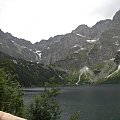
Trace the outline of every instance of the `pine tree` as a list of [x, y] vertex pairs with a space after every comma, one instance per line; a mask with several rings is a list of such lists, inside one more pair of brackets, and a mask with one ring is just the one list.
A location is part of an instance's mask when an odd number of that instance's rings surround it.
[[22, 117], [23, 113], [24, 106], [22, 96], [23, 98], [23, 93], [21, 88], [18, 82], [15, 80], [14, 76], [13, 76], [9, 73], [6, 74], [1, 68], [0, 70], [0, 110], [3, 111], [8, 112], [12, 114], [17, 115]]
[[29, 108], [30, 120], [58, 120], [60, 119], [60, 115], [61, 111], [58, 103], [56, 99], [56, 97], [59, 93], [59, 91], [55, 89], [48, 90], [46, 89], [43, 93], [38, 96], [34, 98], [34, 100], [31, 104]]

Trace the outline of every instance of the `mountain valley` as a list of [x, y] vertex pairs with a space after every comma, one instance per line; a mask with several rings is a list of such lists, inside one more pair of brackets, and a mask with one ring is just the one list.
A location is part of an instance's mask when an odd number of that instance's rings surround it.
[[[58, 83], [65, 85], [77, 84], [87, 84], [96, 83], [94, 84], [103, 83], [120, 83], [119, 76], [119, 64], [120, 56], [119, 58], [120, 50], [120, 9], [114, 16], [112, 20], [108, 19], [97, 22], [94, 26], [90, 27], [86, 25], [80, 25], [74, 30], [70, 33], [63, 35], [59, 35], [52, 37], [47, 40], [42, 40], [33, 44], [29, 41], [12, 36], [10, 33], [5, 33], [0, 29], [0, 46], [1, 56], [7, 56], [7, 59], [12, 60], [12, 64], [16, 64], [14, 72], [18, 71], [15, 73], [21, 75], [20, 79], [23, 79], [21, 84], [25, 87], [28, 83], [28, 86], [37, 85], [42, 79], [43, 83], [38, 85], [42, 86], [46, 82], [54, 78], [52, 82], [59, 81]], [[23, 69], [23, 67], [19, 68], [22, 63], [25, 63], [23, 71], [24, 75], [18, 73], [19, 69]], [[56, 71], [59, 71], [64, 78], [59, 76], [55, 79]], [[29, 79], [24, 77], [29, 76], [27, 72], [26, 75], [24, 71], [28, 71], [31, 76]], [[30, 78], [33, 81], [30, 83], [29, 82]], [[28, 65], [32, 66], [29, 70]], [[49, 77], [47, 79], [46, 73]], [[45, 71], [42, 74], [41, 71]], [[37, 75], [37, 77], [34, 81], [34, 79]], [[4, 60], [5, 61], [6, 57]]]

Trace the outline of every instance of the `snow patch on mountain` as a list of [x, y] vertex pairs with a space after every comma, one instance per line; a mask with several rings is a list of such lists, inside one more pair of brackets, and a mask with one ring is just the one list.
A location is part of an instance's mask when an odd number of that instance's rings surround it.
[[116, 44], [114, 45], [119, 46], [119, 43], [117, 42], [114, 43]]
[[120, 38], [120, 36], [113, 36], [113, 38]]
[[50, 47], [47, 47], [47, 49], [50, 49]]
[[16, 64], [17, 64], [17, 61], [15, 60], [12, 61]]
[[113, 61], [116, 59], [114, 58], [109, 59]]
[[82, 48], [79, 50], [84, 50], [86, 48]]
[[28, 50], [32, 51], [32, 49], [30, 49]]
[[87, 37], [80, 34], [75, 34], [78, 36], [83, 37]]
[[90, 43], [96, 42], [96, 40], [85, 40]]
[[38, 51], [34, 52], [39, 56], [39, 59], [41, 59], [41, 55], [42, 55], [41, 51], [36, 50]]
[[14, 43], [13, 39], [12, 42]]
[[79, 46], [80, 45], [76, 44], [72, 47], [74, 48]]
[[74, 52], [75, 53], [79, 53], [81, 51], [87, 49], [82, 47], [80, 49]]

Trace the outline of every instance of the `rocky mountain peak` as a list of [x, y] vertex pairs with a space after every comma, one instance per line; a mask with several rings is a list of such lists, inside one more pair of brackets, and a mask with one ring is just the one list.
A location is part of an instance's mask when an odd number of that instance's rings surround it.
[[84, 24], [80, 25], [74, 30], [71, 32], [75, 34], [80, 34], [87, 37], [87, 38], [91, 39], [95, 39], [99, 38], [102, 33], [107, 30], [111, 28], [111, 21], [113, 20], [107, 19], [105, 20], [101, 20], [94, 25], [95, 26], [89, 27], [88, 26]]
[[92, 25], [91, 32], [91, 37], [95, 38], [99, 38], [103, 32], [104, 32], [112, 28], [112, 24], [111, 26], [112, 20], [108, 19], [105, 20], [101, 20], [98, 22], [93, 26]]
[[120, 23], [120, 10], [118, 11], [117, 11], [113, 18], [113, 21], [117, 21], [115, 22], [119, 21]]
[[104, 19], [106, 20], [101, 20], [96, 23], [93, 27], [100, 25], [107, 24], [111, 22], [113, 20], [109, 19]]
[[7, 38], [13, 38], [12, 34], [7, 32], [5, 33]]
[[76, 29], [71, 32], [74, 34], [78, 34], [89, 38], [91, 28], [84, 24], [80, 25], [76, 28]]
[[1, 37], [5, 34], [4, 33], [0, 28], [0, 35]]
[[82, 31], [86, 31], [84, 30], [91, 28], [89, 27], [85, 24], [81, 24], [83, 25], [80, 25], [74, 30], [71, 32], [77, 34], [81, 32]]
[[73, 29], [73, 33], [76, 29], [77, 32], [77, 30], [82, 31], [83, 29], [86, 30], [84, 29], [89, 29], [91, 27], [89, 27], [85, 24], [81, 24], [83, 25], [79, 25], [74, 31]]
[[120, 10], [117, 12], [116, 13], [113, 18], [113, 26], [117, 28], [120, 28]]

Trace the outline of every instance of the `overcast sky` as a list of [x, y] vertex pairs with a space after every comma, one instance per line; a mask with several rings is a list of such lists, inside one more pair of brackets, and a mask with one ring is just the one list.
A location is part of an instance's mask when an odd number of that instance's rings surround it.
[[80, 25], [81, 24], [86, 24], [90, 26], [94, 25], [97, 21], [104, 19], [112, 18], [116, 11], [117, 12], [120, 8], [120, 0], [0, 0], [0, 29], [1, 29], [5, 32], [9, 32], [13, 34], [14, 36], [28, 40], [29, 40], [33, 43], [41, 40], [42, 39], [47, 39], [56, 35], [65, 34], [70, 32]]

